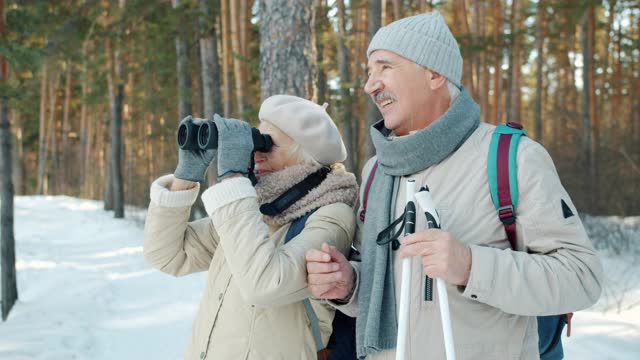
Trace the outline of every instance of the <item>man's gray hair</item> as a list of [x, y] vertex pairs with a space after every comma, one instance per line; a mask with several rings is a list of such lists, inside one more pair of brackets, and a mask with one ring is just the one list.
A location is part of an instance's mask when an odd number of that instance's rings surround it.
[[460, 89], [454, 84], [449, 80], [447, 78], [447, 86], [450, 98], [450, 104], [454, 102], [454, 101], [460, 94]]

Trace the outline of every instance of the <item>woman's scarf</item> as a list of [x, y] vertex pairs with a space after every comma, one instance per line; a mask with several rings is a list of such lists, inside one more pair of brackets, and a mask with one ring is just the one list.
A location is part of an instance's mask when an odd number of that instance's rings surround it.
[[[347, 172], [341, 164], [334, 164], [325, 180], [307, 194], [281, 213], [274, 216], [263, 215], [264, 222], [270, 225], [281, 226], [292, 221], [317, 208], [337, 202], [341, 202], [353, 207], [357, 199], [357, 183], [354, 174]], [[288, 167], [282, 170], [259, 178], [255, 187], [260, 205], [270, 203], [311, 174], [319, 170], [321, 165], [300, 164]]]

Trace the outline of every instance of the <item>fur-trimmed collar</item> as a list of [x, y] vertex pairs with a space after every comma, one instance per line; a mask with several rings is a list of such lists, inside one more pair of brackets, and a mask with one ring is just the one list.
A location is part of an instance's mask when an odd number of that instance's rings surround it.
[[[292, 221], [310, 211], [332, 203], [341, 202], [353, 207], [357, 199], [357, 183], [354, 174], [347, 172], [342, 164], [334, 164], [326, 179], [319, 185], [302, 198], [280, 214], [273, 216], [263, 215], [264, 222], [270, 225], [281, 226]], [[255, 187], [260, 205], [271, 202], [309, 175], [317, 171], [321, 167], [305, 164], [292, 166], [277, 172], [259, 178], [258, 182]]]

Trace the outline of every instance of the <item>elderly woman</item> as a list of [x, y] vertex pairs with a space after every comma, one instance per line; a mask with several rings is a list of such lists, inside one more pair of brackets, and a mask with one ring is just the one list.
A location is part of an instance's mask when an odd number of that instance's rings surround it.
[[[145, 226], [144, 255], [155, 268], [171, 275], [180, 276], [200, 271], [209, 271], [206, 287], [193, 328], [185, 359], [315, 359], [318, 345], [304, 300], [311, 294], [307, 290], [305, 252], [327, 243], [347, 256], [351, 245], [355, 222], [352, 208], [357, 198], [356, 178], [339, 163], [346, 159], [346, 151], [338, 130], [324, 108], [312, 102], [294, 96], [276, 95], [265, 100], [259, 112], [260, 132], [271, 136], [274, 144], [270, 152], [253, 152], [250, 126], [245, 122], [216, 116], [214, 121], [218, 129], [218, 150], [179, 150], [179, 161], [174, 174], [161, 177], [151, 185], [151, 199]], [[202, 198], [209, 217], [188, 223], [191, 207], [199, 193], [198, 182], [203, 180], [209, 162], [217, 160], [218, 182], [203, 193]], [[332, 330], [333, 308], [312, 299], [309, 303], [318, 320], [322, 346], [326, 345]], [[301, 232], [285, 244], [285, 238], [291, 223], [304, 215], [308, 216]], [[254, 188], [248, 176], [252, 155], [258, 181]]]

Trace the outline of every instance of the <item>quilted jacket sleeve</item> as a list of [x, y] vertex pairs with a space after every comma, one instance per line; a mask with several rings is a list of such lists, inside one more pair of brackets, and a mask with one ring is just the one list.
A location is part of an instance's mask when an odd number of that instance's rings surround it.
[[307, 298], [310, 294], [307, 288], [305, 254], [308, 249], [320, 247], [323, 242], [335, 245], [343, 254], [348, 254], [351, 244], [355, 224], [353, 212], [350, 206], [340, 203], [331, 204], [322, 207], [309, 217], [302, 232], [288, 243], [283, 245], [283, 239], [286, 229], [282, 228], [272, 234], [262, 218], [256, 198], [255, 191], [248, 180], [243, 177], [227, 180], [208, 189], [203, 195], [205, 206], [220, 237], [220, 244], [224, 250], [225, 258], [246, 302], [254, 305], [271, 306], [292, 303]]
[[145, 223], [144, 240], [144, 257], [153, 267], [170, 275], [181, 276], [196, 272], [207, 270], [218, 245], [218, 237], [209, 217], [192, 222], [188, 222], [191, 207], [197, 197], [199, 188], [181, 191], [169, 191], [168, 188], [173, 178], [172, 174], [160, 178], [153, 183], [151, 189], [151, 199]]
[[462, 295], [498, 308], [507, 313], [527, 316], [561, 314], [583, 309], [595, 303], [600, 296], [603, 273], [602, 267], [574, 206], [566, 191], [561, 184], [550, 156], [542, 146], [528, 139], [523, 139], [518, 149], [518, 183], [520, 199], [517, 209], [517, 231], [519, 251], [505, 250], [482, 246], [472, 245], [472, 266], [470, 279]]

